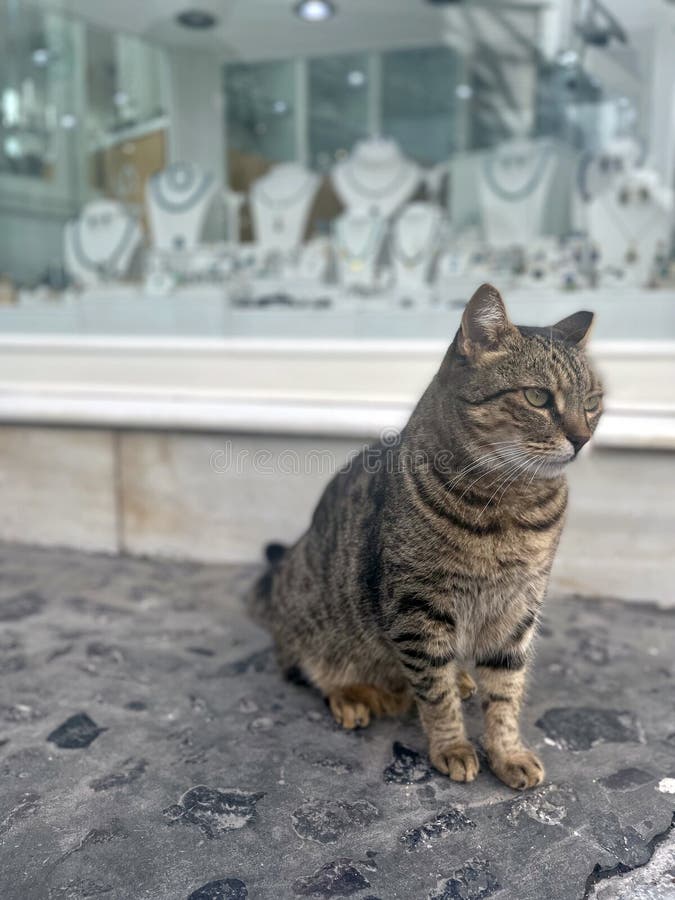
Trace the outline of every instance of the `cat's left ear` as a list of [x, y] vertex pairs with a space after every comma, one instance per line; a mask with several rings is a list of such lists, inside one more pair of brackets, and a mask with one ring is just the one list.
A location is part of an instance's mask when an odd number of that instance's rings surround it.
[[595, 319], [594, 313], [587, 311], [579, 311], [559, 321], [551, 327], [552, 337], [556, 340], [560, 340], [577, 346], [581, 348], [585, 347], [589, 338]]
[[503, 337], [515, 328], [510, 321], [500, 293], [493, 285], [485, 283], [478, 288], [465, 308], [457, 338], [457, 348], [460, 354], [469, 357], [482, 350], [493, 350], [497, 349]]

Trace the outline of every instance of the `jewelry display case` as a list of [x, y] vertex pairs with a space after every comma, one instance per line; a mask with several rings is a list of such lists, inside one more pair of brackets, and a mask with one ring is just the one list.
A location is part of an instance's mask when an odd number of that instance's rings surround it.
[[[674, 128], [659, 120], [645, 95], [671, 64], [666, 54], [650, 59], [638, 41], [624, 49], [632, 65], [616, 79], [598, 49], [582, 53], [579, 34], [559, 19], [556, 32], [538, 5], [511, 5], [499, 16], [486, 5], [469, 11], [422, 2], [414, 17], [396, 0], [397, 16], [341, 10], [332, 30], [309, 30], [321, 40], [307, 44], [308, 23], [286, 22], [259, 47], [252, 21], [256, 0], [209, 35], [181, 35], [175, 22], [142, 37], [110, 24], [37, 8], [18, 18], [8, 0], [0, 0], [6, 52], [0, 59], [0, 342], [25, 349], [54, 340], [62, 347], [110, 340], [124, 356], [123, 342], [171, 341], [179, 370], [192, 351], [181, 354], [181, 340], [216, 342], [224, 354], [238, 348], [237, 398], [245, 397], [252, 364], [241, 347], [256, 345], [255, 365], [280, 342], [291, 342], [299, 355], [314, 359], [313, 342], [362, 342], [356, 356], [331, 350], [324, 365], [338, 367], [329, 379], [350, 381], [346, 359], [360, 375], [361, 400], [368, 405], [368, 358], [376, 370], [386, 345], [412, 343], [429, 355], [455, 328], [459, 308], [480, 282], [494, 281], [522, 321], [539, 325], [584, 307], [598, 311], [597, 341], [625, 417], [637, 407], [615, 362], [631, 350], [643, 360], [657, 345], [659, 362], [644, 378], [663, 377], [675, 330], [673, 239]], [[659, 396], [658, 416], [675, 415], [651, 381], [642, 396]], [[274, 392], [273, 378], [256, 390]], [[355, 17], [341, 30], [341, 16]]]

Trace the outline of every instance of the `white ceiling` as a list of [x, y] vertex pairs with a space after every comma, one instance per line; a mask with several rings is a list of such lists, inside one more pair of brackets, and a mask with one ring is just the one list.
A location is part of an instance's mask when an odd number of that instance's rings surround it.
[[[113, 0], [43, 0], [42, 5], [61, 9], [100, 26], [133, 33], [160, 43], [209, 51], [228, 58], [257, 59], [419, 45], [438, 42], [451, 24], [453, 13], [420, 0], [335, 0], [339, 13], [326, 23], [308, 24], [293, 14], [294, 0]], [[191, 8], [212, 12], [218, 20], [217, 26], [209, 31], [192, 31], [175, 24], [177, 13]], [[503, 11], [542, 6], [542, 0], [470, 0], [469, 6], [480, 9], [491, 5]]]

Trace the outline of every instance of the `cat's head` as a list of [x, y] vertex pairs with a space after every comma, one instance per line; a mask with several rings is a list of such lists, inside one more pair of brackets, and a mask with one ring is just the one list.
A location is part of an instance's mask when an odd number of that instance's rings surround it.
[[516, 326], [511, 323], [499, 291], [485, 283], [475, 293], [465, 309], [460, 327], [446, 360], [451, 372], [455, 425], [460, 425], [464, 447], [476, 461], [484, 457], [490, 468], [508, 469], [533, 478], [557, 477], [594, 433], [602, 411], [602, 385], [583, 351], [593, 322], [592, 312], [578, 312], [547, 328]]

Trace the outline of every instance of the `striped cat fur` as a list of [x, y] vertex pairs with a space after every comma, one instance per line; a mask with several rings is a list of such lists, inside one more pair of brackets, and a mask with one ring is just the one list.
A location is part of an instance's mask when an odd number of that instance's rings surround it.
[[507, 785], [521, 790], [540, 784], [545, 774], [541, 762], [521, 739], [519, 723], [531, 646], [568, 503], [565, 468], [593, 433], [602, 411], [602, 387], [583, 350], [594, 316], [581, 311], [548, 328], [517, 327], [511, 323], [498, 290], [482, 284], [467, 305], [459, 329], [439, 369], [400, 435], [366, 448], [331, 480], [319, 502], [307, 532], [283, 554], [280, 549], [252, 592], [251, 607], [254, 617], [272, 632], [284, 671], [304, 678], [324, 694], [336, 720], [346, 729], [367, 725], [372, 715], [397, 715], [416, 704], [434, 766], [457, 781], [471, 782], [479, 771], [478, 757], [465, 732], [461, 703], [477, 686], [463, 666], [473, 663], [484, 715], [483, 742], [492, 771]]

